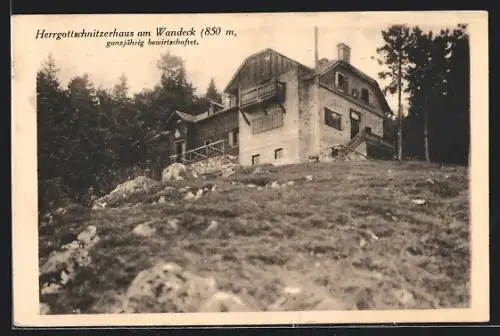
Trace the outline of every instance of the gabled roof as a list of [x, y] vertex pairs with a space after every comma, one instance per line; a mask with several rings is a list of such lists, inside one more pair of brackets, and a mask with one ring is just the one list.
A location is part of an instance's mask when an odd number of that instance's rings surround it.
[[231, 79], [226, 86], [223, 92], [227, 92], [233, 83], [236, 79], [238, 75], [248, 60], [256, 56], [265, 52], [271, 52], [276, 54], [290, 61], [300, 67], [308, 71], [309, 71], [313, 72], [314, 70], [309, 67], [306, 66], [297, 61], [290, 58], [270, 48], [266, 48], [266, 49], [261, 50], [245, 58], [236, 71]]
[[302, 78], [305, 79], [312, 79], [316, 75], [320, 76], [324, 74], [332, 69], [337, 66], [342, 66], [362, 79], [372, 85], [375, 90], [377, 97], [382, 103], [384, 111], [392, 111], [377, 81], [363, 72], [352, 65], [342, 60], [336, 59], [318, 68], [314, 74], [308, 75]]
[[227, 112], [235, 108], [233, 107], [228, 107], [230, 108], [225, 108], [214, 113], [210, 114], [206, 111], [202, 113], [195, 115], [191, 115], [177, 110], [175, 111], [176, 115], [180, 117], [183, 120], [187, 122], [195, 123], [209, 118], [213, 116], [219, 115], [219, 114]]
[[196, 117], [196, 116], [191, 115], [177, 110], [175, 112], [182, 120], [190, 122], [194, 122]]

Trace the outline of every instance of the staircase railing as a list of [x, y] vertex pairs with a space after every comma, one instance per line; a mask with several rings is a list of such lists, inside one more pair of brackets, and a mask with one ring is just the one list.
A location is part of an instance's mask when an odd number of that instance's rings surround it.
[[353, 148], [342, 144], [338, 144], [328, 147], [324, 148], [323, 151], [328, 151], [328, 156], [337, 161], [342, 161], [351, 160], [355, 159], [353, 157], [357, 155], [363, 157], [363, 158], [368, 160], [370, 159], [367, 155], [357, 151]]

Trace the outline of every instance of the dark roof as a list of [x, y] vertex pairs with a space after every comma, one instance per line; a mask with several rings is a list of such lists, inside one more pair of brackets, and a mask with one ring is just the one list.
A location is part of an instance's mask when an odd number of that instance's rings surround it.
[[231, 79], [226, 86], [224, 90], [224, 92], [228, 92], [229, 88], [233, 83], [236, 79], [237, 76], [243, 67], [247, 62], [249, 59], [265, 52], [271, 52], [276, 54], [292, 62], [298, 66], [308, 71], [313, 72], [314, 70], [307, 66], [299, 62], [280, 53], [270, 48], [266, 48], [266, 49], [261, 50], [245, 58], [236, 71]]
[[386, 99], [377, 81], [350, 64], [340, 59], [336, 59], [329, 61], [323, 58], [315, 70], [270, 48], [266, 48], [245, 58], [223, 91], [227, 92], [230, 86], [232, 85], [240, 71], [249, 59], [264, 52], [272, 52], [294, 63], [305, 70], [310, 73], [301, 78], [305, 80], [314, 78], [317, 75], [321, 75], [338, 65], [345, 67], [345, 68], [369, 83], [374, 87], [377, 96], [383, 105], [383, 109], [387, 112], [391, 111]]
[[316, 71], [312, 74], [307, 75], [302, 78], [306, 80], [311, 79], [318, 75], [320, 76], [337, 66], [342, 66], [359, 77], [367, 82], [375, 88], [375, 92], [377, 96], [383, 105], [383, 109], [388, 112], [392, 110], [391, 109], [377, 81], [352, 65], [351, 64], [339, 59], [336, 59], [329, 62], [318, 67]]
[[176, 110], [175, 112], [182, 120], [190, 122], [194, 122], [196, 120], [196, 116], [192, 115]]
[[229, 111], [234, 109], [236, 107], [228, 107], [211, 114], [208, 113], [208, 111], [195, 115], [191, 115], [177, 110], [175, 112], [181, 119], [188, 122], [195, 123], [212, 117], [218, 115], [222, 113], [229, 112]]

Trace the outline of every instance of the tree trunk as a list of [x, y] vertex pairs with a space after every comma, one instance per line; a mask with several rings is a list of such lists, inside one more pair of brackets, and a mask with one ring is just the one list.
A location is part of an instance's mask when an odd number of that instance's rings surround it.
[[427, 163], [430, 163], [429, 143], [428, 140], [428, 104], [426, 99], [426, 104], [424, 112], [424, 143], [425, 155], [425, 159]]
[[402, 145], [403, 138], [402, 133], [403, 129], [402, 108], [402, 73], [402, 59], [401, 52], [399, 56], [398, 73], [398, 160], [402, 162], [403, 154], [403, 143]]

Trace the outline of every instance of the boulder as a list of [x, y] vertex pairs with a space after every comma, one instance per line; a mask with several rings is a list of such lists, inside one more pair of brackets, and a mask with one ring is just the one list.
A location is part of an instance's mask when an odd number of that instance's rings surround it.
[[112, 192], [98, 199], [92, 208], [96, 209], [100, 207], [111, 207], [132, 202], [138, 198], [136, 197], [145, 197], [142, 195], [146, 195], [154, 193], [163, 187], [161, 183], [143, 176], [136, 177], [137, 178], [118, 185]]
[[94, 225], [90, 225], [83, 231], [77, 236], [77, 240], [84, 246], [88, 248], [90, 248], [94, 246], [99, 240], [99, 236], [97, 234], [97, 229]]
[[126, 313], [154, 313], [197, 312], [204, 302], [218, 291], [215, 279], [211, 277], [201, 277], [186, 271], [182, 267], [177, 264], [168, 262], [160, 262], [151, 268], [141, 271], [132, 282], [127, 291], [125, 297], [122, 311]]
[[51, 254], [46, 262], [39, 268], [40, 276], [40, 280], [42, 284], [41, 293], [44, 294], [56, 293], [75, 277], [75, 271], [80, 267], [85, 267], [91, 264], [90, 250], [99, 240], [95, 226], [89, 226], [77, 236], [77, 240], [74, 241], [61, 247], [61, 249]]
[[140, 224], [136, 226], [133, 230], [133, 233], [138, 236], [145, 237], [149, 237], [155, 234], [156, 230], [152, 227], [151, 227], [149, 222], [141, 224]]
[[176, 181], [183, 180], [191, 180], [197, 178], [198, 174], [191, 170], [191, 169], [180, 163], [173, 163], [164, 169], [162, 173], [162, 182]]
[[203, 176], [207, 179], [214, 179], [218, 177], [227, 177], [233, 175], [238, 167], [238, 157], [227, 155], [221, 155], [212, 157], [190, 164], [188, 167], [198, 174]]

